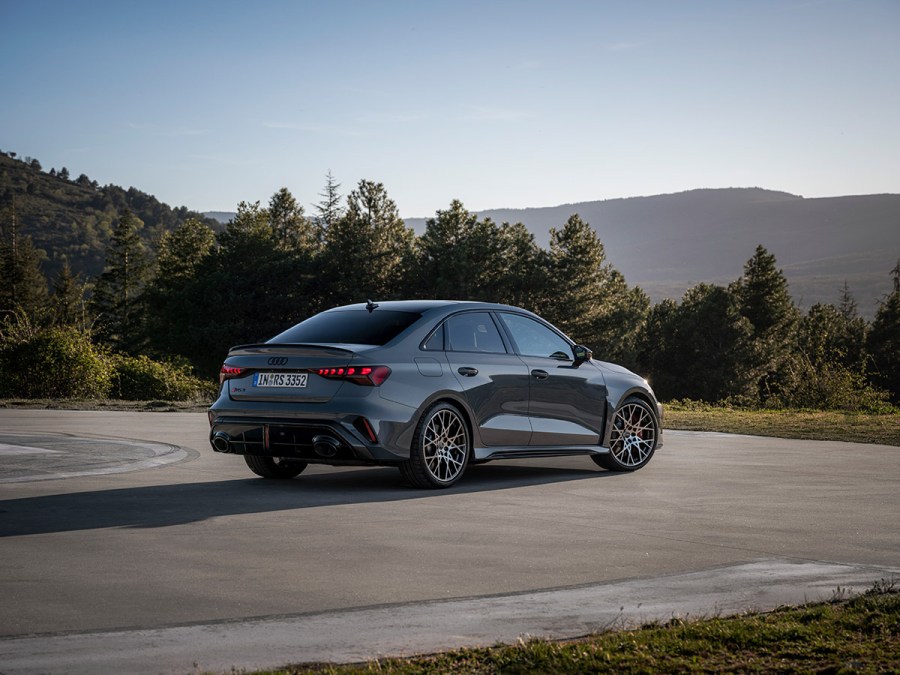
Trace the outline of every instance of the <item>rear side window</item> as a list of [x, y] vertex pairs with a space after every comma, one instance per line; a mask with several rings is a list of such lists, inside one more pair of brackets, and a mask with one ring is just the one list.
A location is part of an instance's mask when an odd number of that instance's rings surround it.
[[425, 342], [422, 347], [424, 350], [433, 351], [444, 351], [444, 328], [442, 324]]
[[501, 337], [490, 315], [484, 312], [469, 312], [450, 317], [445, 324], [449, 344], [448, 348], [454, 351], [495, 353], [507, 353]]
[[372, 312], [362, 309], [320, 313], [298, 324], [269, 340], [270, 343], [317, 343], [360, 344], [382, 346], [398, 335], [420, 318], [421, 314], [377, 309]]

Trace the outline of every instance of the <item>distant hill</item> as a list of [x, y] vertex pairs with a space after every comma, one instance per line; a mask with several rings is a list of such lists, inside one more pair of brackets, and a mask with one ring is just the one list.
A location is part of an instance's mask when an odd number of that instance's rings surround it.
[[237, 212], [225, 211], [206, 211], [201, 214], [206, 217], [214, 220], [223, 225], [224, 225], [231, 221], [235, 216]]
[[20, 234], [31, 236], [36, 248], [44, 251], [46, 258], [42, 266], [43, 273], [52, 280], [67, 258], [72, 269], [86, 277], [98, 275], [102, 271], [105, 249], [112, 225], [127, 208], [144, 223], [140, 233], [145, 242], [153, 248], [163, 232], [174, 228], [188, 218], [197, 218], [220, 230], [219, 222], [183, 207], [173, 208], [134, 188], [124, 189], [114, 185], [100, 186], [84, 174], [74, 178], [61, 177], [55, 169], [44, 171], [36, 160], [25, 162], [0, 151], [0, 227], [7, 227], [14, 206]]
[[[756, 188], [698, 189], [681, 193], [570, 204], [544, 208], [487, 210], [478, 213], [499, 222], [523, 222], [535, 235], [539, 245], [548, 246], [550, 227], [561, 227], [574, 212], [592, 225], [603, 241], [609, 261], [624, 274], [629, 283], [641, 286], [656, 301], [666, 297], [679, 298], [687, 288], [701, 281], [726, 283], [741, 275], [743, 265], [760, 243], [775, 255], [789, 281], [793, 299], [806, 308], [817, 302], [836, 302], [846, 279], [863, 315], [872, 318], [879, 299], [891, 291], [890, 271], [900, 257], [900, 195], [893, 194], [807, 199], [795, 195]], [[406, 223], [421, 233], [426, 219], [406, 219]]]

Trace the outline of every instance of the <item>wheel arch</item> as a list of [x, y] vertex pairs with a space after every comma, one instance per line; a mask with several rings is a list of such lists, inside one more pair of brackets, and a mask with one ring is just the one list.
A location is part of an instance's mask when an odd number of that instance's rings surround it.
[[656, 408], [656, 400], [645, 391], [639, 388], [635, 388], [624, 395], [620, 400], [620, 404], [629, 398], [636, 398], [641, 400], [647, 404], [650, 408], [652, 413], [657, 417]]
[[614, 404], [611, 400], [607, 399], [607, 406], [604, 427], [602, 446], [608, 448], [610, 444], [610, 439], [612, 431], [612, 421], [616, 411], [624, 402], [630, 398], [636, 398], [647, 404], [657, 424], [657, 437], [661, 440], [662, 423], [657, 410], [657, 400], [645, 390], [638, 387], [633, 387], [626, 390], [622, 393]]
[[474, 448], [476, 443], [480, 443], [480, 437], [477, 437], [477, 432], [472, 421], [474, 417], [470, 408], [462, 395], [451, 390], [444, 390], [432, 394], [423, 402], [412, 416], [406, 430], [401, 437], [402, 442], [405, 449], [411, 449], [416, 430], [424, 415], [430, 408], [439, 403], [448, 403], [459, 411], [467, 427], [471, 441], [470, 446], [470, 459], [474, 457]]
[[472, 414], [467, 405], [455, 398], [448, 398], [439, 398], [432, 403], [432, 405], [439, 403], [446, 403], [452, 406], [458, 410], [468, 431], [470, 440], [468, 451], [470, 463], [474, 460], [475, 456], [474, 449], [476, 443], [475, 438], [475, 430], [472, 421]]

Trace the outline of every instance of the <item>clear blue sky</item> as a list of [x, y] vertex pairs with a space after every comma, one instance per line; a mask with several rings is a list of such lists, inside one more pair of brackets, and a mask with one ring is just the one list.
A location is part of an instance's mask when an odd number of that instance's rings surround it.
[[170, 204], [200, 210], [233, 210], [239, 200], [266, 200], [286, 185], [307, 208], [318, 199], [329, 169], [347, 192], [362, 178], [383, 182], [405, 217], [429, 216], [458, 197], [471, 209], [537, 206], [671, 192], [703, 187], [761, 186], [811, 197], [900, 191], [900, 0], [586, 2], [378, 1], [135, 2], [0, 0], [0, 147], [99, 181], [137, 187]]

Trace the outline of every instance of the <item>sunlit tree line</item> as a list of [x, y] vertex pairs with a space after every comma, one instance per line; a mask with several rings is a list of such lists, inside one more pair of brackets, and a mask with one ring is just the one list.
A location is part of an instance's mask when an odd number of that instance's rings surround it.
[[804, 314], [796, 308], [775, 258], [760, 245], [748, 260], [740, 276], [728, 286], [697, 284], [680, 301], [666, 300], [653, 306], [641, 288], [631, 287], [609, 261], [594, 229], [575, 215], [551, 230], [549, 248], [541, 248], [523, 224], [498, 223], [477, 216], [455, 200], [428, 220], [421, 236], [406, 226], [383, 184], [362, 180], [345, 197], [330, 173], [320, 199], [308, 213], [285, 187], [274, 194], [267, 204], [240, 202], [236, 214], [219, 235], [198, 220], [188, 220], [162, 236], [152, 254], [138, 235], [142, 222], [125, 211], [113, 227], [102, 275], [85, 283], [65, 267], [49, 293], [29, 239], [16, 234], [14, 214], [5, 213], [0, 265], [0, 311], [50, 325], [75, 325], [112, 351], [190, 364], [203, 376], [213, 375], [230, 345], [263, 340], [325, 308], [371, 299], [432, 298], [480, 300], [512, 304], [534, 310], [595, 351], [595, 357], [621, 363], [648, 377], [662, 399], [685, 398], [747, 405], [879, 409], [900, 391], [900, 264], [893, 271], [894, 291], [883, 299], [873, 323], [862, 319], [846, 285], [839, 305], [817, 304]]

